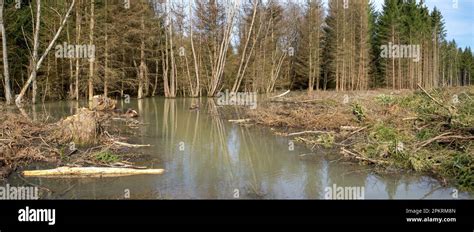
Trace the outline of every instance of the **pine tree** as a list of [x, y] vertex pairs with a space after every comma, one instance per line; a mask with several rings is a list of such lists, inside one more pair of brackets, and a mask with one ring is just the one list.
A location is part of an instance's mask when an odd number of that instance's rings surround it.
[[329, 61], [323, 65], [325, 69], [324, 75], [333, 81], [336, 90], [359, 90], [368, 88], [368, 77], [371, 48], [370, 43], [371, 39], [369, 33], [371, 28], [368, 20], [372, 17], [370, 14], [370, 8], [368, 2], [360, 1], [331, 0], [329, 3], [329, 11], [326, 19], [326, 23], [324, 43], [324, 58]]
[[299, 33], [298, 45], [294, 68], [296, 75], [303, 76], [306, 81], [306, 86], [309, 92], [311, 92], [315, 89], [320, 90], [321, 58], [321, 38], [323, 33], [322, 29], [323, 15], [324, 14], [321, 0], [309, 0], [306, 2], [304, 15], [300, 24]]

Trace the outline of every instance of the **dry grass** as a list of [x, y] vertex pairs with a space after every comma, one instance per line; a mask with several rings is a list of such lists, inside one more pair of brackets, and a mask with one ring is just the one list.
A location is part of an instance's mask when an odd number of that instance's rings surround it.
[[314, 92], [310, 94], [299, 92], [288, 94], [284, 98], [274, 99], [267, 99], [259, 103], [259, 107], [256, 110], [248, 111], [248, 115], [258, 123], [263, 125], [291, 129], [320, 130], [337, 131], [343, 126], [358, 126], [362, 124], [354, 115], [353, 109], [355, 105], [360, 105], [366, 114], [364, 121], [368, 122], [380, 120], [397, 121], [393, 119], [397, 119], [401, 114], [407, 116], [408, 112], [396, 106], [385, 107], [376, 103], [378, 96], [382, 95], [401, 96], [405, 96], [411, 92], [407, 91], [397, 91], [380, 90], [376, 91], [364, 91], [342, 92], [326, 91]]

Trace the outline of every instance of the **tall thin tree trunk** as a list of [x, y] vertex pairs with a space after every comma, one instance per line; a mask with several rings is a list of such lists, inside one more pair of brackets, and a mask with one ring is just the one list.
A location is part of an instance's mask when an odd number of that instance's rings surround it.
[[[74, 88], [73, 84], [74, 78], [73, 63], [73, 59], [71, 58], [69, 58], [69, 69], [70, 73], [69, 84], [69, 89], [68, 98], [71, 99], [74, 97]], [[68, 44], [71, 44], [71, 42], [69, 30], [69, 25], [68, 23], [67, 30], [67, 38]], [[48, 58], [48, 66], [49, 64], [49, 56]], [[44, 99], [44, 97], [42, 98]], [[42, 101], [44, 102], [44, 100]]]
[[46, 82], [43, 94], [42, 102], [44, 103], [46, 99], [49, 88], [49, 79], [51, 66], [50, 65], [50, 57], [48, 57], [47, 60], [47, 69]]
[[[89, 69], [88, 88], [88, 100], [91, 101], [94, 95], [93, 79], [94, 77], [94, 63], [95, 59], [93, 57], [89, 57]], [[95, 17], [94, 12], [95, 4], [95, 0], [91, 0], [90, 11], [91, 12], [90, 19], [90, 29], [89, 42], [90, 46], [94, 46], [94, 23], [95, 23], [94, 19]]]
[[168, 40], [168, 34], [166, 30], [164, 31], [165, 39], [165, 49], [162, 49], [161, 51], [162, 57], [163, 81], [165, 98], [170, 96], [169, 84], [168, 73], [169, 68], [169, 64]]
[[142, 15], [141, 22], [142, 35], [141, 38], [140, 57], [139, 76], [138, 95], [137, 97], [140, 99], [143, 98], [143, 90], [145, 70], [145, 63], [144, 59], [145, 57], [144, 49], [145, 49], [144, 32], [145, 28], [144, 23], [144, 19]]
[[[80, 9], [81, 4], [81, 0], [78, 0], [78, 3], [76, 7], [76, 44], [80, 44], [81, 32], [81, 16], [80, 12], [81, 8]], [[80, 58], [78, 57], [76, 57], [75, 72], [75, 90], [74, 92], [75, 100], [79, 100], [79, 84], [80, 64]]]
[[252, 33], [254, 26], [255, 19], [257, 11], [258, 2], [254, 0], [253, 5], [253, 10], [252, 17], [249, 30], [244, 47], [242, 53], [239, 67], [237, 73], [235, 81], [233, 86], [231, 92], [236, 92], [239, 90], [241, 82], [245, 75], [245, 70], [248, 63], [249, 62], [244, 62], [249, 60], [249, 58], [245, 59], [247, 55], [249, 57], [250, 57], [254, 46], [256, 44], [253, 44], [252, 48], [249, 54], [247, 54], [247, 50], [252, 34]]
[[0, 0], [0, 28], [2, 39], [2, 44], [4, 71], [4, 88], [5, 92], [6, 104], [8, 105], [12, 104], [12, 93], [10, 85], [9, 69], [8, 58], [7, 39], [5, 29], [3, 16], [4, 4], [4, 0]]
[[155, 77], [154, 84], [152, 92], [152, 96], [155, 96], [157, 88], [159, 75], [158, 76], [159, 70], [159, 63], [157, 58], [155, 61], [156, 65], [155, 63]]
[[32, 104], [36, 104], [37, 84], [36, 79], [37, 71], [36, 66], [38, 59], [39, 36], [40, 23], [41, 9], [41, 0], [37, 0], [37, 7], [35, 24], [33, 46], [33, 52], [31, 62], [32, 66], [31, 75], [33, 76], [32, 81]]
[[108, 7], [107, 0], [105, 0], [105, 18], [106, 22], [105, 27], [105, 59], [104, 76], [104, 80], [103, 93], [104, 97], [107, 97], [108, 95], [108, 30], [107, 19], [107, 15]]
[[192, 54], [193, 54], [194, 68], [196, 80], [195, 90], [192, 90], [192, 91], [195, 95], [191, 97], [195, 97], [199, 96], [200, 84], [199, 70], [198, 61], [196, 57], [196, 53], [194, 45], [193, 31], [192, 16], [192, 9], [191, 4], [190, 2], [189, 6], [190, 28], [190, 35]]
[[169, 37], [169, 43], [170, 47], [169, 54], [171, 68], [170, 73], [170, 96], [168, 97], [176, 97], [177, 90], [177, 86], [176, 79], [177, 73], [175, 59], [174, 55], [173, 34], [173, 29], [172, 25], [171, 16], [169, 16], [170, 18], [168, 27]]
[[220, 45], [218, 47], [218, 51], [214, 54], [215, 56], [213, 60], [212, 69], [211, 81], [208, 87], [208, 96], [213, 96], [216, 94], [221, 83], [226, 61], [227, 53], [230, 42], [234, 19], [235, 14], [238, 2], [239, 1], [235, 1], [233, 6], [229, 10], [226, 17], [226, 22], [223, 30], [223, 34], [222, 41], [220, 41]]

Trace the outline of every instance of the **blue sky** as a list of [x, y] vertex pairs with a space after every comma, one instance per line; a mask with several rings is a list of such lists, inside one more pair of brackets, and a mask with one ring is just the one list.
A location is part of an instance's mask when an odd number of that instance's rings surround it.
[[[447, 33], [447, 39], [450, 40], [455, 39], [458, 45], [463, 48], [467, 46], [474, 48], [474, 0], [425, 0], [426, 5], [427, 5], [431, 11], [435, 5], [441, 12], [444, 18], [445, 22], [445, 26]], [[377, 10], [380, 10], [384, 1], [385, 0], [372, 0], [375, 5]], [[327, 0], [323, 0], [323, 2], [327, 3]]]

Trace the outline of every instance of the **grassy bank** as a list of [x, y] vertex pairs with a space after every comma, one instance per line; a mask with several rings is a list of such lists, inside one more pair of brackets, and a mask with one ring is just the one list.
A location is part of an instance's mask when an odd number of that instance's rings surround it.
[[362, 163], [376, 166], [378, 170], [410, 170], [431, 175], [440, 179], [443, 184], [451, 183], [463, 190], [474, 191], [474, 87], [439, 89], [428, 91], [422, 89], [415, 91], [397, 91], [383, 90], [359, 92], [337, 92], [292, 93], [283, 97], [260, 100], [257, 110], [247, 110], [247, 117], [256, 123], [274, 128], [276, 133], [290, 137], [294, 140], [306, 143], [313, 149], [320, 147], [340, 149], [341, 154], [348, 158]]

